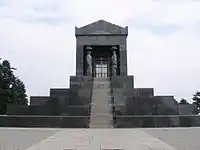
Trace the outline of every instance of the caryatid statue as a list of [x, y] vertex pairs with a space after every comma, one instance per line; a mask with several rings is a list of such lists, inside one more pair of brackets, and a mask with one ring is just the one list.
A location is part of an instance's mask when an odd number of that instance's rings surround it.
[[87, 51], [88, 49], [86, 57], [87, 66], [86, 70], [87, 68], [87, 76], [92, 76], [92, 60], [91, 51], [88, 51], [93, 49], [90, 47], [86, 47]]
[[113, 54], [112, 55], [112, 74], [113, 76], [117, 75], [117, 57], [116, 53], [117, 47], [112, 47]]

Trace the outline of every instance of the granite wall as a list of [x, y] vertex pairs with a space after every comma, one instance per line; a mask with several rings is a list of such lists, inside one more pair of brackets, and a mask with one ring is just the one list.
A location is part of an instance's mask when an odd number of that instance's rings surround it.
[[8, 116], [0, 116], [0, 127], [23, 127], [36, 128], [38, 127], [43, 128], [41, 127], [48, 128], [88, 128], [89, 126], [89, 117], [87, 116], [25, 116], [12, 115]]
[[116, 128], [146, 128], [171, 127], [191, 127], [200, 126], [200, 116], [194, 115], [158, 115], [145, 115], [143, 116], [117, 116], [113, 119], [115, 119], [114, 123]]
[[51, 88], [50, 91], [50, 96], [32, 97], [31, 96], [31, 101], [30, 106], [16, 105], [8, 105], [7, 111], [7, 115], [39, 115], [56, 116], [60, 115], [61, 116], [89, 116], [90, 112], [91, 97], [92, 93], [93, 82], [92, 77], [83, 76], [81, 77], [75, 76], [77, 77], [72, 76], [71, 78], [70, 76], [70, 83], [71, 87], [70, 89], [64, 88]]
[[179, 111], [179, 115], [188, 115], [197, 114], [197, 105], [195, 104], [179, 104], [178, 107]]

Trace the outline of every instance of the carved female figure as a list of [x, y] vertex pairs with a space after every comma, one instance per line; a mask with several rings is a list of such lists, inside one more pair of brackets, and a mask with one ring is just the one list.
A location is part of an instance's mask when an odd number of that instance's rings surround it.
[[91, 76], [92, 74], [92, 60], [91, 51], [88, 51], [87, 54], [86, 58], [87, 64], [87, 76]]
[[117, 75], [117, 58], [116, 51], [113, 51], [112, 58], [112, 74], [113, 76]]

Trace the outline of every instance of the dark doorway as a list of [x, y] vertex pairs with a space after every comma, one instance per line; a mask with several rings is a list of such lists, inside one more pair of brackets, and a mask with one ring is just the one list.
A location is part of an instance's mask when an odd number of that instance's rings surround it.
[[108, 78], [109, 76], [109, 66], [108, 68], [109, 65], [108, 60], [103, 57], [101, 57], [100, 60], [96, 59], [95, 62], [95, 77], [98, 78]]
[[[112, 46], [90, 46], [91, 48], [91, 53], [92, 57], [93, 65], [92, 73], [93, 77], [100, 78], [109, 78], [112, 74], [111, 62], [112, 52]], [[85, 47], [84, 53], [84, 62], [85, 60], [86, 55], [87, 51]], [[86, 70], [87, 66], [85, 65], [87, 65], [85, 62], [84, 69], [84, 74], [86, 74]], [[117, 49], [117, 55], [119, 58], [119, 49]], [[84, 46], [86, 47], [88, 46]], [[117, 45], [116, 47], [118, 47]]]

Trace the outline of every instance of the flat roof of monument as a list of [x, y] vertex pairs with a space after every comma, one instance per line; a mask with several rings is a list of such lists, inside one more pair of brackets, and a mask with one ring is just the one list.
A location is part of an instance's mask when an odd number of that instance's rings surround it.
[[114, 35], [127, 36], [128, 34], [128, 27], [126, 26], [125, 28], [114, 24], [106, 21], [104, 20], [99, 20], [97, 21], [92, 23], [85, 26], [78, 28], [79, 27], [75, 27], [75, 35], [78, 36], [95, 35], [93, 36], [97, 35], [99, 36], [101, 35], [105, 35], [103, 36], [107, 35], [109, 36], [110, 35]]

